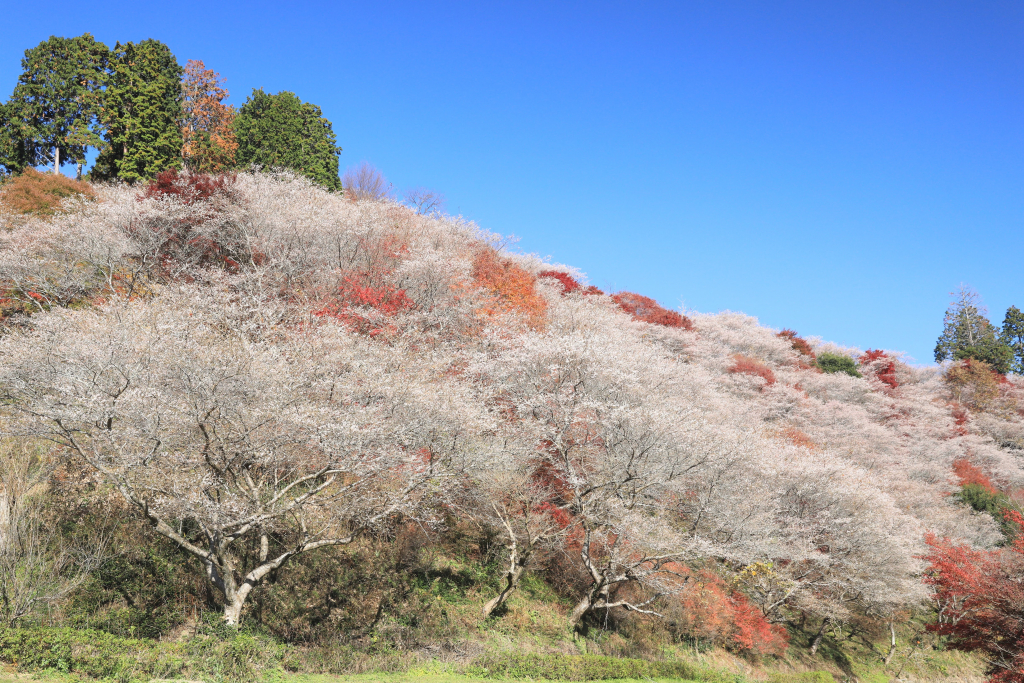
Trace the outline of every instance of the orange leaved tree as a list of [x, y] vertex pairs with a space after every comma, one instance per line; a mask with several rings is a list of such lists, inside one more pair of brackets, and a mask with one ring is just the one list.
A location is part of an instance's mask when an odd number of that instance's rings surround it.
[[206, 173], [222, 171], [234, 166], [237, 144], [233, 128], [234, 108], [223, 103], [229, 93], [222, 85], [224, 78], [211, 69], [207, 69], [202, 61], [190, 59], [185, 66], [182, 84], [184, 97], [182, 131], [183, 138], [182, 157], [189, 171]]

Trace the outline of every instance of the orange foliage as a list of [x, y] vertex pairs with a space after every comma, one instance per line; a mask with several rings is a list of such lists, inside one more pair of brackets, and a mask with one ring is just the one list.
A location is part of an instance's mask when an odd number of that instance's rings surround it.
[[49, 216], [55, 214], [60, 207], [63, 199], [77, 195], [90, 199], [94, 199], [95, 193], [87, 182], [73, 180], [61, 174], [41, 173], [32, 168], [26, 168], [23, 173], [0, 186], [0, 203], [7, 209], [16, 213]]
[[813, 450], [817, 450], [817, 445], [808, 435], [798, 428], [790, 426], [782, 430], [779, 434], [795, 445]]
[[732, 374], [746, 374], [760, 377], [765, 380], [767, 386], [773, 385], [776, 381], [773, 371], [769, 367], [755, 359], [743, 355], [737, 354], [734, 358], [734, 364], [727, 371]]
[[493, 300], [481, 309], [483, 313], [490, 315], [514, 313], [524, 316], [532, 327], [536, 329], [543, 325], [547, 303], [537, 292], [535, 286], [536, 278], [509, 259], [502, 259], [493, 248], [484, 248], [477, 251], [473, 264], [472, 275], [474, 282], [493, 296]]
[[961, 487], [970, 484], [975, 484], [980, 486], [993, 495], [998, 493], [997, 489], [991, 480], [982, 470], [965, 458], [959, 458], [953, 462], [953, 471]]
[[668, 327], [679, 328], [689, 331], [693, 329], [692, 321], [680, 313], [663, 308], [654, 299], [630, 292], [620, 292], [610, 297], [623, 310], [628, 313], [636, 320]]
[[233, 166], [237, 147], [233, 126], [234, 108], [223, 103], [229, 92], [221, 86], [224, 79], [211, 69], [207, 69], [202, 61], [191, 60], [186, 63], [182, 84], [184, 95], [182, 133], [184, 142], [181, 153], [187, 168], [195, 172], [217, 172]]

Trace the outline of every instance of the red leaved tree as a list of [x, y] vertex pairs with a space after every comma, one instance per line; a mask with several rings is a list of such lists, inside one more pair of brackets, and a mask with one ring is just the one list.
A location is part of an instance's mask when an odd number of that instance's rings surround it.
[[[986, 657], [990, 683], [1024, 683], [1024, 535], [1019, 535], [1011, 547], [990, 551], [978, 550], [930, 535], [926, 540], [931, 549], [925, 558], [931, 564], [924, 580], [936, 590], [934, 598], [938, 609], [938, 620], [930, 629], [949, 638], [948, 645], [959, 650], [980, 652]], [[1020, 528], [1024, 528], [1024, 517], [1015, 511], [1005, 512], [1006, 518]]]

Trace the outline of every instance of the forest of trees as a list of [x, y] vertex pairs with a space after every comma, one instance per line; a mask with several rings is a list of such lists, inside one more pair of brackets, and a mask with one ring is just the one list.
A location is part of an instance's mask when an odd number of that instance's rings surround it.
[[[992, 681], [1024, 682], [1024, 314], [1012, 306], [998, 330], [970, 288], [954, 294], [931, 368], [914, 367], [893, 350], [847, 348], [768, 327], [743, 314], [671, 311], [637, 292], [602, 293], [573, 268], [503, 250], [499, 237], [436, 210], [436, 195], [422, 191], [401, 205], [371, 168], [340, 182], [334, 133], [319, 109], [290, 94], [255, 91], [237, 113], [226, 105], [222, 79], [198, 61], [181, 68], [165, 45], [153, 40], [106, 47], [87, 36], [52, 39], [25, 53], [24, 73], [4, 109], [3, 163], [12, 174], [0, 192], [0, 657], [31, 662], [30, 654], [5, 655], [23, 633], [64, 628], [171, 643], [198, 637], [211, 619], [232, 634], [246, 628], [286, 645], [340, 644], [366, 652], [465, 651], [484, 634], [520, 634], [516, 646], [575, 637], [601, 653], [646, 657], [718, 647], [753, 661], [859, 645], [889, 675], [899, 675], [923, 649], [978, 652]], [[83, 182], [36, 172], [36, 165], [84, 164], [90, 146], [99, 156]]]
[[201, 61], [191, 60], [183, 68], [165, 44], [153, 39], [114, 45], [113, 50], [86, 34], [74, 38], [52, 37], [25, 52], [21, 74], [9, 100], [0, 107], [0, 169], [16, 173], [27, 167], [51, 166], [56, 174], [64, 164], [74, 164], [81, 180], [90, 148], [99, 153], [88, 178], [132, 182], [151, 179], [161, 172], [183, 168], [193, 172], [220, 172], [254, 165], [293, 170], [331, 189], [340, 189], [336, 137], [331, 124], [316, 105], [303, 102], [290, 91], [270, 95], [257, 88], [238, 111], [223, 102], [228, 96], [221, 77]]

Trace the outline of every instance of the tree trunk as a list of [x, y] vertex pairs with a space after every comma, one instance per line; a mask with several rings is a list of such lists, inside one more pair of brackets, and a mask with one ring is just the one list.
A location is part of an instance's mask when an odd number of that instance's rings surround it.
[[814, 655], [820, 645], [826, 628], [830, 620], [828, 617], [824, 618], [820, 627], [811, 644], [810, 650], [810, 654]]
[[593, 604], [593, 593], [588, 591], [588, 594], [583, 597], [572, 611], [569, 618], [569, 625], [575, 630], [578, 626], [584, 615], [589, 612]]
[[489, 617], [493, 611], [500, 607], [517, 588], [525, 569], [525, 557], [524, 560], [517, 561], [513, 567], [506, 574], [506, 584], [499, 594], [484, 605], [482, 612], [484, 617]]
[[80, 181], [82, 178], [82, 172], [83, 164], [80, 162], [77, 163], [76, 180]]
[[54, 165], [53, 174], [60, 174], [60, 150], [59, 146], [55, 147], [54, 161]]
[[891, 645], [888, 654], [884, 657], [883, 662], [886, 667], [889, 665], [896, 651], [897, 641], [893, 623], [889, 622], [888, 624], [891, 636]]

